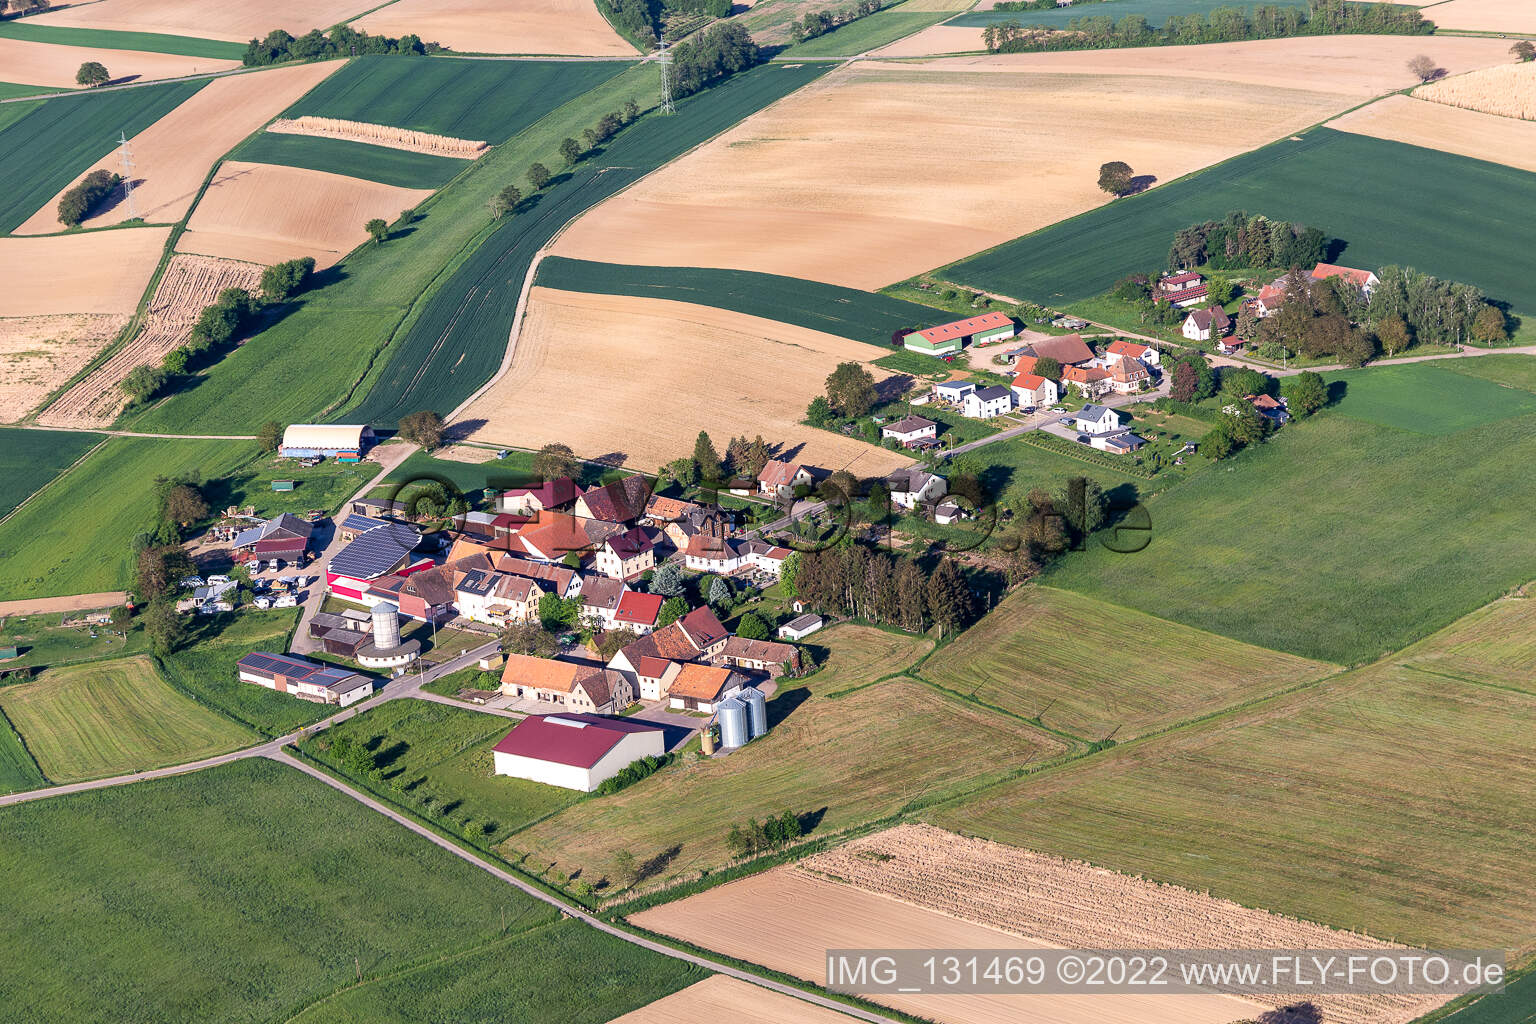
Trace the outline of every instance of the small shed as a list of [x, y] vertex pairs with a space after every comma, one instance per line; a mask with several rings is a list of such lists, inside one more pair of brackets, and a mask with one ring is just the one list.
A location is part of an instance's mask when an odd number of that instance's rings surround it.
[[778, 631], [779, 638], [798, 641], [822, 628], [824, 624], [823, 618], [815, 614], [803, 614], [780, 627]]

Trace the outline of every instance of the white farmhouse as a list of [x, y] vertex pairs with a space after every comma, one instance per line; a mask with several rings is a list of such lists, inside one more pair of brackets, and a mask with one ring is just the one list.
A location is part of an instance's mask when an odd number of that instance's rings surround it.
[[1009, 387], [998, 385], [975, 389], [966, 395], [962, 403], [962, 413], [969, 418], [986, 419], [1006, 414], [1013, 409], [1014, 393]]
[[1123, 417], [1117, 410], [1094, 404], [1087, 404], [1075, 415], [1075, 427], [1079, 432], [1089, 434], [1104, 434], [1116, 432], [1123, 428]]
[[1060, 399], [1059, 390], [1055, 382], [1047, 378], [1031, 373], [1021, 373], [1012, 381], [1012, 388], [1018, 405], [1022, 408], [1043, 408], [1054, 404]]
[[919, 505], [936, 501], [947, 493], [947, 481], [943, 478], [915, 467], [907, 467], [893, 472], [886, 478], [892, 502], [909, 510]]

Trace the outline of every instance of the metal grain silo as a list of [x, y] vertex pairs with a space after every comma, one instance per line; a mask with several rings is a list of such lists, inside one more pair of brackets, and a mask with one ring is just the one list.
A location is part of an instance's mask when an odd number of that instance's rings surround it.
[[746, 703], [748, 714], [748, 722], [750, 737], [754, 739], [761, 737], [767, 732], [766, 699], [762, 691], [754, 687], [746, 689], [740, 696]]
[[401, 638], [397, 605], [387, 601], [382, 601], [372, 608], [372, 627], [374, 647], [381, 651], [395, 649], [401, 645]]
[[721, 728], [721, 745], [726, 748], [737, 748], [743, 746], [749, 740], [747, 708], [741, 700], [732, 697], [719, 704], [716, 709]]

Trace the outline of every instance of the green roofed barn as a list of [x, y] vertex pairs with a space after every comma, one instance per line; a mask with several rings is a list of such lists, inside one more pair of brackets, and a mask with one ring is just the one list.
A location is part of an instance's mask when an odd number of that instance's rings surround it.
[[939, 356], [959, 353], [968, 344], [981, 344], [1014, 337], [1017, 333], [1015, 325], [1011, 318], [1002, 313], [992, 312], [978, 316], [911, 332], [903, 337], [903, 346], [910, 351]]

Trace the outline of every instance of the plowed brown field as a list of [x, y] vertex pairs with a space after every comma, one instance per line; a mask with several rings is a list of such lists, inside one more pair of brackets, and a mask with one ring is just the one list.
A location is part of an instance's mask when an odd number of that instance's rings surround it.
[[254, 264], [179, 254], [172, 257], [157, 286], [144, 323], [130, 341], [59, 398], [39, 418], [40, 423], [56, 426], [108, 426], [126, 404], [126, 397], [118, 386], [136, 366], [159, 363], [165, 355], [188, 339], [199, 313], [225, 288], [236, 287], [253, 292], [258, 288], [263, 267]]
[[298, 37], [315, 28], [324, 30], [378, 4], [378, 0], [274, 0], [258, 4], [201, 0], [101, 0], [90, 3], [80, 3], [30, 19], [37, 24], [81, 27], [119, 31], [160, 33], [241, 42], [264, 36], [271, 30], [281, 28]]
[[102, 48], [61, 45], [0, 37], [0, 78], [6, 81], [62, 89], [77, 89], [75, 75], [83, 63], [94, 61], [106, 67], [113, 80], [126, 79], [141, 81], [177, 78], [199, 73], [221, 71], [240, 67], [239, 61]]
[[[135, 167], [133, 202], [136, 215], [148, 223], [167, 223], [182, 220], [213, 165], [232, 148], [342, 65], [337, 61], [289, 66], [219, 79], [206, 86], [129, 142]], [[63, 230], [57, 218], [58, 194], [16, 230], [16, 234], [44, 234]], [[119, 193], [114, 203], [84, 221], [84, 227], [103, 227], [128, 220], [129, 209]], [[116, 151], [94, 166], [116, 172], [120, 167]]]
[[21, 317], [73, 313], [131, 313], [136, 309], [164, 249], [170, 229], [147, 227], [33, 238], [0, 237], [0, 317]]
[[125, 314], [96, 314], [0, 319], [0, 422], [13, 422], [20, 419], [88, 363], [121, 329], [128, 319]]
[[392, 223], [403, 210], [414, 207], [433, 190], [399, 188], [331, 173], [290, 167], [229, 161], [222, 166], [190, 218], [187, 232], [178, 240], [177, 251], [249, 261], [266, 265], [303, 256], [314, 256], [319, 268], [329, 267], [369, 238], [363, 225], [376, 216]]
[[397, 37], [408, 31], [462, 52], [605, 56], [633, 56], [637, 52], [611, 28], [590, 0], [399, 0], [358, 20], [353, 27]]

